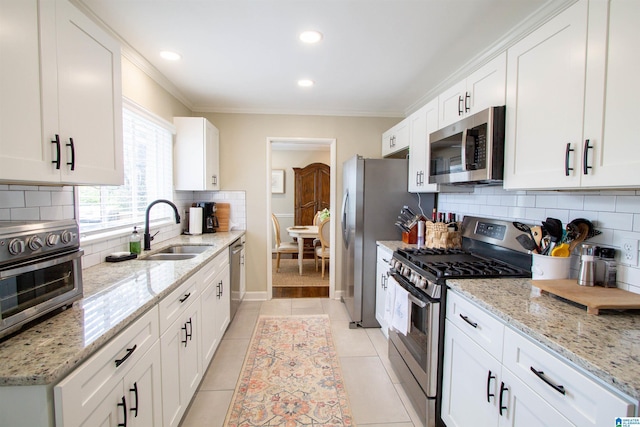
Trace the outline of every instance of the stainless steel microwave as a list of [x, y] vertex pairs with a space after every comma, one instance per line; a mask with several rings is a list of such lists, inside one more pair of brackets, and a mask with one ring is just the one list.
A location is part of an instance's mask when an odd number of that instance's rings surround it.
[[429, 140], [430, 152], [430, 160], [429, 183], [435, 183], [465, 185], [488, 184], [499, 184], [503, 181], [504, 158], [505, 123], [505, 106], [499, 106], [486, 109], [430, 134]]

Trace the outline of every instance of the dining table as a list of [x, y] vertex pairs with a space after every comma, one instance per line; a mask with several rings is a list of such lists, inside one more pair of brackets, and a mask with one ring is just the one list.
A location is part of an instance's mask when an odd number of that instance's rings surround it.
[[302, 266], [304, 251], [304, 238], [318, 238], [318, 226], [309, 225], [307, 226], [295, 226], [287, 227], [287, 231], [291, 237], [297, 239], [298, 247], [298, 260], [299, 274], [302, 275]]

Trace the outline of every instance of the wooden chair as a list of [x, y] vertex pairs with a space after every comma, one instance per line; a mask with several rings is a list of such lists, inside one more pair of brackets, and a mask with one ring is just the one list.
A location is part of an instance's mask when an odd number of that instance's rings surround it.
[[320, 247], [315, 248], [316, 260], [316, 272], [318, 269], [318, 256], [322, 261], [322, 277], [324, 280], [325, 268], [325, 259], [329, 260], [330, 256], [330, 224], [331, 226], [330, 217], [321, 222], [318, 226], [318, 231], [319, 239], [321, 244]]
[[298, 244], [293, 242], [281, 242], [280, 235], [280, 227], [279, 222], [274, 214], [272, 214], [272, 221], [275, 237], [276, 264], [276, 272], [279, 272], [279, 268], [280, 264], [281, 254], [298, 254]]

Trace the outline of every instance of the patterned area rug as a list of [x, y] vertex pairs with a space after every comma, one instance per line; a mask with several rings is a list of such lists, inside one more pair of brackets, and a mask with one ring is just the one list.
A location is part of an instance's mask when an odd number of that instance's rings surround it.
[[278, 426], [283, 427], [314, 426], [335, 427], [354, 426], [341, 372], [333, 342], [328, 315], [312, 316], [261, 316], [258, 320], [231, 404], [224, 425], [230, 427]]

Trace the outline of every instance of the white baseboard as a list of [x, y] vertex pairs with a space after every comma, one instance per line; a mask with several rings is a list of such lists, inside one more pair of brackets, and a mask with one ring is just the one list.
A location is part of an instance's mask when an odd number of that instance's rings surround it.
[[268, 296], [266, 291], [256, 291], [252, 292], [246, 292], [244, 297], [243, 300], [246, 301], [266, 301]]

